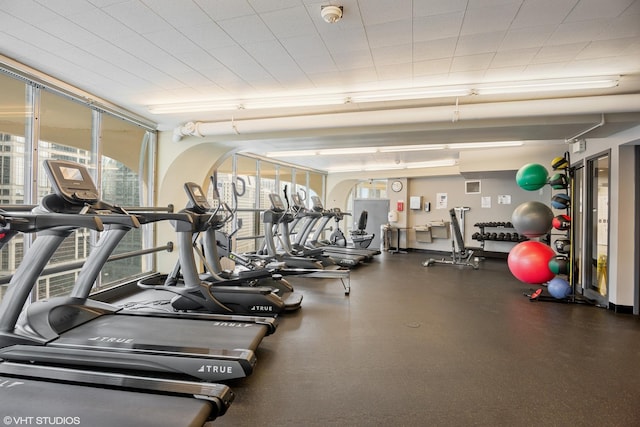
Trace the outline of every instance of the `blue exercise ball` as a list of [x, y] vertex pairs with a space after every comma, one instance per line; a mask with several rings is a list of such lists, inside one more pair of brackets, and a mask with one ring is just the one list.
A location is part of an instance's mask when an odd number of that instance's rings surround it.
[[563, 299], [569, 296], [572, 292], [571, 287], [568, 282], [568, 281], [560, 277], [555, 277], [548, 282], [547, 290], [554, 298], [559, 299]]

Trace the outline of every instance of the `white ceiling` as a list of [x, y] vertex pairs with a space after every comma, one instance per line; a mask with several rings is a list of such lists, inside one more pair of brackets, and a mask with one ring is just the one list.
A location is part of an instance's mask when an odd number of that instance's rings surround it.
[[[622, 75], [618, 88], [582, 92], [501, 97], [460, 97], [460, 109], [465, 105], [503, 101], [575, 96], [640, 93], [640, 0], [190, 0], [0, 0], [0, 54], [61, 80], [158, 123], [160, 129], [171, 129], [188, 121], [223, 121], [305, 114], [312, 124], [317, 113], [347, 113], [407, 107], [450, 107], [453, 115], [456, 98], [332, 107], [160, 115], [152, 115], [147, 108], [151, 104], [344, 92], [375, 89], [399, 88], [602, 75]], [[558, 143], [600, 121], [597, 107], [588, 114], [533, 114], [529, 117], [454, 122], [414, 123], [391, 126], [346, 126], [340, 131], [278, 131], [217, 137], [221, 141], [259, 153], [281, 149], [525, 139], [542, 143]], [[332, 158], [301, 158], [289, 160], [318, 168], [354, 161], [377, 164], [436, 158], [443, 153], [431, 152]], [[640, 106], [630, 114], [607, 114], [607, 124], [589, 136], [604, 136], [639, 123]], [[320, 18], [320, 5], [344, 5], [344, 18], [333, 25]]]

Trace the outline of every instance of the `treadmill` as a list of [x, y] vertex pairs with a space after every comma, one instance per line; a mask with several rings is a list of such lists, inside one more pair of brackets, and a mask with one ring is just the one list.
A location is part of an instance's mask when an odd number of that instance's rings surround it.
[[[245, 377], [251, 374], [256, 363], [255, 351], [264, 337], [276, 329], [275, 319], [248, 316], [194, 315], [132, 312], [82, 296], [76, 288], [76, 295], [33, 302], [21, 315], [21, 310], [49, 259], [65, 238], [77, 227], [67, 226], [41, 232], [10, 281], [7, 292], [0, 306], [0, 360], [38, 365], [88, 367], [119, 373], [152, 372], [157, 376], [194, 380], [221, 381]], [[109, 240], [112, 235], [119, 236], [137, 222], [137, 218], [99, 200], [97, 190], [85, 166], [76, 163], [58, 160], [47, 160], [44, 165], [56, 193], [43, 197], [39, 211], [75, 214], [80, 219], [85, 214], [96, 214], [105, 225], [100, 241], [86, 261], [79, 278], [89, 269], [96, 275], [106, 259], [104, 252], [110, 252]]]
[[[108, 373], [71, 368], [28, 365], [0, 360], [0, 411], [6, 419], [16, 424], [20, 420], [40, 420], [44, 424], [58, 423], [60, 419], [78, 424], [97, 426], [125, 425], [152, 426], [163, 424], [175, 426], [201, 426], [226, 412], [234, 396], [226, 385], [149, 378], [133, 375]], [[30, 213], [0, 212], [0, 248], [19, 233], [39, 232], [48, 229], [66, 226], [78, 227], [83, 225], [100, 232], [104, 227], [98, 217], [85, 215], [80, 218], [75, 215], [34, 215]], [[146, 411], [139, 411], [140, 407], [144, 407]], [[94, 406], [97, 401], [103, 405]]]

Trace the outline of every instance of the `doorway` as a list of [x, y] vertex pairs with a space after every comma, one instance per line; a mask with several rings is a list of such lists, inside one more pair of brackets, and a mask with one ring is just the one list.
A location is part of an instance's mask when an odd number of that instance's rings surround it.
[[608, 306], [609, 298], [609, 279], [608, 275], [609, 245], [609, 204], [610, 194], [609, 190], [610, 174], [610, 154], [607, 152], [587, 159], [586, 165], [585, 182], [586, 186], [585, 233], [584, 272], [585, 276], [584, 291], [586, 297], [595, 300], [599, 305]]

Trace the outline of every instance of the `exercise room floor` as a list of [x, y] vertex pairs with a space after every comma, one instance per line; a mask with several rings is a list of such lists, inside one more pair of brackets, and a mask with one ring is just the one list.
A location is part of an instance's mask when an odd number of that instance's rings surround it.
[[415, 253], [401, 254], [382, 253], [376, 260], [351, 272], [351, 296], [345, 296], [338, 279], [296, 279], [291, 282], [305, 295], [301, 311], [282, 317], [277, 333], [265, 338], [257, 352], [258, 366], [251, 377], [229, 383], [238, 396], [226, 415], [213, 422], [217, 426], [613, 426], [640, 426], [640, 318], [590, 306], [527, 301], [522, 292], [530, 288], [514, 279], [503, 260], [484, 260], [479, 270], [441, 265], [421, 267], [425, 254]]

